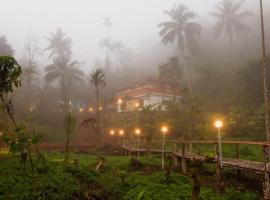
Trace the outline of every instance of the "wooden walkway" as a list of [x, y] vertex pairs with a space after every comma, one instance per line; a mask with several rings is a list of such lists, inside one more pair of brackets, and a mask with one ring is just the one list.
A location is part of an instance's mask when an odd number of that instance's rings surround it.
[[[238, 146], [239, 144], [252, 145], [257, 145], [262, 146], [262, 148], [268, 147], [270, 145], [269, 143], [259, 142], [254, 142], [232, 141], [224, 141], [223, 144], [233, 144], [237, 145], [237, 148], [236, 148], [238, 152], [236, 154], [238, 158], [229, 158], [225, 157], [222, 159], [222, 163], [224, 167], [228, 167], [237, 169], [241, 170], [252, 171], [258, 173], [266, 173], [264, 172], [270, 173], [270, 167], [268, 163], [248, 160], [240, 159], [239, 158], [239, 151]], [[165, 154], [169, 154], [174, 157], [179, 158], [182, 160], [190, 161], [193, 160], [198, 160], [204, 162], [213, 163], [217, 163], [219, 159], [218, 157], [218, 153], [217, 151], [215, 157], [211, 157], [200, 155], [194, 153], [186, 152], [186, 151], [185, 147], [184, 150], [182, 147], [182, 151], [177, 150], [179, 149], [173, 150], [165, 150], [164, 152]], [[143, 153], [150, 152], [154, 154], [162, 154], [162, 150], [160, 149], [151, 149], [147, 150], [146, 148], [139, 148], [139, 149], [133, 145], [127, 143], [123, 143], [123, 145], [122, 145], [125, 150], [131, 154], [138, 153]], [[187, 144], [202, 144], [217, 145], [216, 141], [170, 141], [167, 143], [171, 143], [180, 144], [183, 146]]]
[[[178, 158], [181, 162], [181, 168], [183, 174], [187, 174], [187, 162], [189, 161], [196, 160], [207, 163], [216, 163], [216, 173], [218, 184], [222, 190], [224, 186], [224, 182], [223, 167], [233, 168], [237, 170], [237, 176], [241, 177], [241, 171], [249, 171], [253, 173], [260, 174], [264, 175], [263, 186], [263, 191], [264, 195], [263, 199], [270, 200], [270, 160], [269, 156], [270, 152], [270, 143], [262, 142], [240, 141], [222, 141], [222, 145], [235, 145], [235, 157], [226, 157], [222, 158], [222, 165], [219, 157], [218, 144], [216, 141], [178, 141], [167, 141], [166, 143], [174, 144], [175, 148], [169, 150], [165, 149], [164, 154], [169, 154], [173, 159], [176, 166], [178, 163]], [[250, 160], [240, 159], [239, 145], [254, 145], [258, 146], [262, 149], [263, 161], [254, 161]], [[148, 152], [146, 151], [156, 154], [162, 154], [162, 149], [148, 149], [148, 150], [144, 147], [138, 148], [133, 145], [129, 144], [128, 140], [123, 140], [122, 147], [130, 154], [135, 153], [142, 154]], [[192, 147], [194, 145], [210, 145], [214, 146], [215, 150], [215, 155], [211, 157], [195, 153], [191, 151], [188, 151], [188, 147]]]

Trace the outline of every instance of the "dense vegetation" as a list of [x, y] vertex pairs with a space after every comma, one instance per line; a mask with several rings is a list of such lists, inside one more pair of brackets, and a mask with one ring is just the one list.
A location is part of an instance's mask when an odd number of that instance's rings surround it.
[[[153, 199], [160, 200], [169, 199], [173, 200], [186, 199], [191, 199], [192, 184], [190, 179], [176, 172], [171, 172], [168, 183], [166, 172], [160, 170], [160, 159], [156, 157], [139, 158], [143, 165], [141, 168], [134, 169], [130, 167], [131, 163], [130, 157], [122, 156], [104, 156], [105, 164], [100, 171], [96, 171], [95, 167], [97, 162], [101, 156], [97, 156], [78, 154], [72, 154], [71, 157], [72, 162], [66, 167], [65, 167], [63, 154], [57, 153], [51, 153], [38, 156], [35, 160], [35, 171], [32, 175], [30, 165], [26, 165], [26, 171], [23, 171], [22, 164], [15, 158], [7, 158], [5, 154], [1, 154], [1, 158], [0, 173], [1, 177], [0, 182], [0, 199], [58, 199], [106, 199], [115, 200], [117, 199], [130, 200], [138, 199], [143, 200]], [[200, 196], [200, 199], [210, 200], [221, 199], [227, 200], [231, 199], [235, 200], [254, 199], [258, 199], [258, 194], [238, 191], [232, 188], [228, 188], [222, 199], [215, 190], [215, 184], [211, 186], [203, 186]]]

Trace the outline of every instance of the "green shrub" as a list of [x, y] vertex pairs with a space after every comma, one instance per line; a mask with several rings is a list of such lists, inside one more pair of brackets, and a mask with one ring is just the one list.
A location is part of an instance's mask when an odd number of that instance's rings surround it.
[[240, 153], [242, 155], [246, 157], [253, 156], [254, 154], [252, 150], [247, 146], [245, 146], [241, 148]]

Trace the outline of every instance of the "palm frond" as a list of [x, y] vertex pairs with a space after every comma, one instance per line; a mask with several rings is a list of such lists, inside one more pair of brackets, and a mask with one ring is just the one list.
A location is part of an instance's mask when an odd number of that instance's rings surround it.
[[[194, 26], [195, 26], [195, 22], [194, 21], [197, 16], [196, 13], [195, 13], [188, 9], [185, 5], [181, 4], [173, 4], [173, 7], [168, 11], [164, 11], [164, 13], [170, 17], [170, 21], [166, 21], [159, 24], [158, 27], [161, 28], [159, 35], [162, 37], [161, 42], [166, 45], [170, 43], [175, 43], [173, 42], [177, 41], [178, 49], [183, 49], [184, 47], [184, 41], [187, 36], [186, 32], [190, 33], [194, 37], [200, 33], [200, 31], [198, 27], [196, 27], [192, 28], [192, 25], [186, 25], [194, 22]], [[196, 31], [193, 34], [192, 31]]]

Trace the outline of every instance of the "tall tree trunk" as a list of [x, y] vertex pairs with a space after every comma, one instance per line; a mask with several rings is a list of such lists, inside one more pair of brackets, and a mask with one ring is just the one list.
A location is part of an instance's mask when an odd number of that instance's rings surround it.
[[99, 102], [99, 87], [97, 84], [96, 89], [96, 114], [97, 128], [97, 132], [100, 137], [100, 117]]
[[263, 77], [264, 94], [265, 112], [265, 119], [266, 137], [266, 141], [268, 141], [270, 140], [269, 123], [269, 117], [268, 100], [268, 88], [267, 71], [267, 60], [266, 55], [265, 38], [264, 22], [263, 13], [263, 9], [262, 0], [260, 0], [260, 6], [261, 24], [262, 44], [262, 59]]
[[61, 87], [60, 85], [61, 89], [61, 98], [64, 104], [64, 112], [67, 113], [68, 111], [69, 105], [67, 93], [67, 89], [66, 80], [63, 78], [61, 78]]
[[111, 71], [110, 60], [110, 56], [109, 51], [108, 49], [106, 53], [105, 64], [105, 71], [108, 73], [112, 72]]
[[187, 83], [190, 96], [190, 97], [192, 101], [193, 104], [194, 98], [193, 93], [192, 86], [188, 70], [186, 66], [185, 50], [185, 41], [183, 41], [183, 46], [181, 54], [180, 58], [181, 57], [182, 57], [182, 61], [184, 72], [186, 79]]
[[65, 158], [65, 166], [69, 165], [68, 164], [69, 158], [69, 148], [70, 138], [70, 134], [68, 134], [66, 142], [66, 146], [65, 153], [66, 153]]
[[[264, 94], [265, 114], [265, 116], [266, 140], [268, 143], [270, 139], [269, 124], [269, 118], [268, 99], [268, 89], [267, 70], [267, 66], [265, 40], [264, 20], [263, 13], [263, 7], [262, 0], [260, 0], [260, 9], [261, 25], [262, 45], [262, 64], [263, 78]], [[269, 184], [270, 180], [270, 176], [268, 172], [266, 170], [265, 175], [264, 192], [264, 199], [270, 200], [270, 186]], [[266, 157], [269, 158], [269, 147], [267, 147], [266, 154], [267, 154]], [[270, 164], [266, 162], [269, 160], [266, 160], [265, 169], [266, 169], [267, 169], [267, 165]]]

